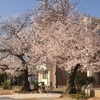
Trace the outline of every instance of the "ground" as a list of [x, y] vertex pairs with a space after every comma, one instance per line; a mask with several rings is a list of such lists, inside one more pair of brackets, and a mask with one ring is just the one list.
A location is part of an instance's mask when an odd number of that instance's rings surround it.
[[1, 86], [0, 89], [0, 95], [11, 94], [17, 91], [19, 91], [20, 87], [17, 86], [13, 87], [13, 88], [8, 90], [6, 89], [4, 90]]
[[[70, 99], [66, 97], [67, 98], [60, 98], [54, 99], [56, 98], [52, 98], [46, 99], [48, 98], [37, 99], [33, 98], [35, 99], [19, 99], [22, 100], [77, 100], [75, 99]], [[83, 99], [86, 100], [100, 100], [100, 98], [96, 98], [92, 97], [93, 98]]]
[[[33, 99], [20, 99], [21, 100], [40, 100], [35, 98]], [[18, 99], [18, 100], [19, 100], [19, 99]]]
[[[28, 99], [30, 98], [24, 99], [16, 99], [19, 100], [74, 100], [76, 99], [72, 99], [67, 96], [66, 97], [60, 98], [51, 98], [53, 97], [49, 98], [40, 98]], [[19, 90], [19, 87], [15, 87], [11, 90], [2, 90], [4, 89], [0, 88], [0, 95], [3, 95], [17, 93], [15, 92]], [[95, 98], [91, 97], [93, 98], [87, 98], [83, 100], [100, 100], [100, 98]], [[49, 94], [48, 93], [48, 95], [49, 95]]]

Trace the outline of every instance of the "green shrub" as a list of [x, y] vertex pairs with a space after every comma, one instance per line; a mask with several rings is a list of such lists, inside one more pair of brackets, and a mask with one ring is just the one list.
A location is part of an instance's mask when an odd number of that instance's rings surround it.
[[5, 82], [4, 80], [3, 89], [9, 89], [9, 87], [6, 80]]
[[75, 79], [75, 83], [81, 86], [85, 85], [86, 84], [84, 80], [81, 76], [76, 75]]
[[77, 91], [81, 91], [82, 86], [86, 84], [84, 80], [81, 76], [76, 75], [75, 80], [75, 84], [77, 87]]
[[75, 98], [75, 100], [77, 99], [80, 100], [84, 100], [86, 99], [83, 99], [87, 97], [85, 93], [83, 92], [79, 92], [76, 94], [72, 94], [70, 95], [72, 99]]
[[4, 75], [2, 74], [0, 74], [0, 86], [3, 81], [4, 83]]
[[38, 87], [38, 82], [34, 82], [34, 90], [37, 91], [38, 91], [39, 85]]
[[[32, 85], [34, 85], [34, 87], [33, 91], [39, 92], [38, 91], [39, 87], [38, 82], [32, 82], [31, 86]], [[31, 90], [32, 90], [32, 89], [31, 88]]]
[[81, 92], [80, 92], [76, 94], [75, 97], [77, 99], [82, 99], [86, 97], [85, 93]]
[[88, 84], [92, 83], [96, 82], [95, 81], [94, 77], [91, 76], [86, 78]]
[[10, 80], [5, 80], [3, 85], [3, 89], [10, 89]]
[[81, 94], [77, 94], [79, 95], [76, 95], [76, 99], [81, 99], [85, 97]]

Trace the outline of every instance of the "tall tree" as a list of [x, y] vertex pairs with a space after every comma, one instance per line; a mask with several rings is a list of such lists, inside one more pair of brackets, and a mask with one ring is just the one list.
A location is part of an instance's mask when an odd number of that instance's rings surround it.
[[[1, 57], [1, 60], [5, 57], [5, 58], [8, 57], [10, 59], [12, 58], [13, 55], [13, 60], [14, 62], [17, 62], [17, 65], [19, 65], [19, 66], [16, 66], [16, 63], [14, 63], [15, 65], [13, 65], [13, 69], [15, 68], [15, 71], [19, 70], [19, 69], [22, 70], [23, 73], [23, 86], [22, 86], [22, 91], [28, 91], [28, 90], [31, 90], [29, 89], [29, 82], [28, 82], [28, 66], [32, 66], [33, 62], [32, 62], [32, 59], [31, 56], [29, 56], [31, 54], [31, 49], [30, 48], [32, 48], [32, 44], [34, 41], [33, 41], [32, 34], [34, 33], [32, 32], [32, 20], [31, 20], [31, 16], [33, 15], [33, 12], [27, 13], [22, 16], [21, 16], [19, 14], [14, 16], [14, 17], [9, 17], [4, 20], [3, 22], [0, 23], [2, 25], [0, 26], [0, 31], [2, 32], [0, 33], [0, 53], [1, 53], [1, 56], [0, 57]], [[9, 54], [9, 56], [3, 55], [3, 54]], [[11, 69], [11, 66], [9, 66], [9, 69]], [[20, 61], [18, 62], [16, 60], [18, 60], [19, 59]], [[19, 65], [19, 62], [21, 62], [21, 64]], [[31, 61], [31, 65], [30, 65], [30, 61]], [[34, 66], [33, 69], [34, 69]], [[15, 59], [15, 58], [17, 58]], [[14, 71], [14, 70], [13, 70]]]
[[92, 70], [99, 71], [100, 61], [99, 62], [100, 54], [100, 35], [97, 33], [100, 28], [100, 25], [93, 25], [92, 21], [92, 17], [90, 17], [79, 14], [76, 8], [76, 4], [70, 4], [72, 3], [68, 0], [41, 0], [41, 1], [38, 8], [37, 7], [37, 11], [36, 15], [32, 18], [34, 23], [33, 25], [35, 32], [35, 36], [37, 36], [36, 41], [40, 46], [44, 48], [45, 55], [44, 56], [50, 60], [48, 61], [52, 63], [56, 62], [57, 66], [58, 66], [63, 69], [69, 71], [70, 69], [69, 81], [69, 85], [67, 89], [66, 88], [66, 93], [74, 93], [78, 92], [76, 91], [74, 82], [75, 76], [78, 70], [84, 71], [88, 70]]

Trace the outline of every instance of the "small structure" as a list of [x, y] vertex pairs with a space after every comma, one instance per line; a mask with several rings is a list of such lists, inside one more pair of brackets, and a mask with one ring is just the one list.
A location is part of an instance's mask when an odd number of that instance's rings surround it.
[[55, 66], [48, 69], [47, 70], [45, 63], [43, 66], [42, 64], [39, 68], [41, 69], [38, 69], [38, 82], [43, 82], [45, 86], [49, 86], [47, 87], [51, 88], [55, 87], [54, 88], [65, 86], [66, 86], [67, 82], [68, 73], [66, 71], [62, 70], [59, 68], [58, 68]]
[[29, 84], [33, 84], [33, 82], [38, 82], [38, 75], [31, 74], [30, 76], [29, 74], [28, 81], [31, 83]]

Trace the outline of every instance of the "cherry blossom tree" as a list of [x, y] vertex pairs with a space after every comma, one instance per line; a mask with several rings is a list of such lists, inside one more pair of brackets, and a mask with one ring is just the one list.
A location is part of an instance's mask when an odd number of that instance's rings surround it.
[[[2, 60], [7, 57], [11, 59], [13, 55], [14, 62], [13, 60], [13, 65], [16, 65], [16, 61], [20, 62], [18, 66], [14, 67], [17, 71], [17, 69], [21, 69], [23, 72], [23, 78], [24, 80], [22, 90], [25, 91], [29, 90], [28, 76], [28, 72], [29, 66], [35, 69], [32, 71], [35, 71], [37, 65], [46, 64], [48, 68], [56, 63], [56, 66], [61, 68], [62, 69], [67, 71], [70, 72], [69, 79], [68, 84], [69, 82], [69, 84], [66, 90], [66, 93], [75, 93], [77, 92], [75, 86], [74, 80], [78, 70], [85, 71], [90, 70], [99, 71], [100, 66], [99, 62], [100, 54], [100, 36], [98, 33], [99, 28], [100, 30], [100, 25], [94, 23], [93, 18], [79, 14], [77, 9], [76, 8], [76, 4], [72, 4], [69, 0], [39, 0], [40, 2], [38, 7], [32, 12], [27, 13], [23, 16], [17, 15], [12, 18], [11, 16], [1, 23], [0, 24], [0, 51], [1, 55], [0, 59]], [[9, 65], [9, 68], [12, 68], [11, 65]]]
[[[28, 12], [30, 13], [26, 13], [22, 16], [18, 14], [13, 17], [9, 17], [4, 20], [4, 21], [0, 23], [1, 24], [0, 29], [1, 33], [0, 34], [0, 61], [3, 62], [2, 60], [5, 58], [10, 60], [8, 67], [8, 72], [13, 73], [17, 72], [18, 75], [18, 72], [22, 71], [23, 75], [23, 82], [22, 91], [27, 91], [31, 89], [29, 89], [28, 74], [28, 70], [29, 72], [28, 68], [33, 68], [33, 71], [30, 71], [34, 73], [35, 72], [34, 69], [35, 69], [34, 65], [31, 64], [33, 64], [33, 60], [31, 59], [34, 59], [30, 56], [28, 56], [32, 53], [31, 49], [32, 51], [31, 47], [32, 49], [32, 44], [34, 44], [33, 38], [32, 37], [34, 36], [32, 36], [34, 32], [32, 32], [32, 26], [33, 22], [32, 22], [31, 18], [33, 14], [33, 12]], [[2, 62], [2, 66], [7, 64], [3, 63]]]
[[34, 24], [33, 25], [35, 31], [36, 41], [40, 46], [39, 47], [43, 48], [43, 50], [45, 53], [44, 58], [47, 59], [51, 63], [55, 63], [56, 61], [56, 65], [62, 69], [66, 70], [66, 71], [70, 72], [69, 79], [68, 84], [69, 82], [69, 85], [66, 90], [66, 93], [75, 93], [77, 92], [75, 86], [74, 80], [78, 70], [84, 71], [91, 70], [95, 71], [99, 71], [100, 67], [99, 59], [100, 57], [100, 36], [98, 33], [99, 28], [100, 30], [100, 25], [96, 24], [95, 26], [92, 20], [94, 18], [80, 14], [78, 12], [76, 8], [76, 4], [71, 4], [69, 0], [40, 0], [39, 7], [36, 9], [37, 11], [36, 15], [32, 18]]
[[[32, 73], [36, 74], [36, 66], [43, 63], [40, 63], [38, 62], [42, 56], [44, 61], [44, 56], [45, 54], [43, 46], [41, 48], [41, 46], [37, 40], [33, 26], [33, 23], [32, 18], [35, 12], [36, 11], [30, 11], [26, 13], [23, 16], [18, 14], [13, 17], [8, 17], [3, 21], [0, 24], [0, 55], [1, 69], [3, 68], [1, 67], [7, 66], [7, 68], [6, 72], [9, 72], [15, 74], [20, 74], [22, 71], [23, 77], [23, 82], [22, 91], [28, 91], [30, 90], [29, 86], [28, 77], [28, 73]], [[10, 62], [6, 64], [2, 61], [5, 59], [9, 59]]]

